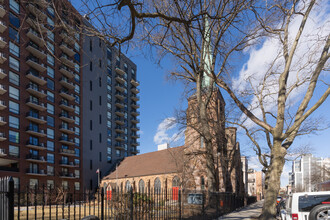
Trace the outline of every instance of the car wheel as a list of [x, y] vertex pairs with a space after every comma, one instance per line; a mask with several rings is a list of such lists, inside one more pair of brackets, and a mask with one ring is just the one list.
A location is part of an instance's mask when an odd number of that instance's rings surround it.
[[330, 205], [319, 205], [315, 207], [311, 210], [311, 211], [309, 215], [309, 220], [326, 220], [330, 219]]

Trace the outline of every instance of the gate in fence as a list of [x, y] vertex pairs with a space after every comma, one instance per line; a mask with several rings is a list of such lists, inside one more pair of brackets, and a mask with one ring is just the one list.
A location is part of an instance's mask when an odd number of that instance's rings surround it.
[[13, 220], [14, 218], [14, 182], [12, 178], [13, 177], [3, 177], [5, 178], [0, 178], [0, 219], [4, 219]]

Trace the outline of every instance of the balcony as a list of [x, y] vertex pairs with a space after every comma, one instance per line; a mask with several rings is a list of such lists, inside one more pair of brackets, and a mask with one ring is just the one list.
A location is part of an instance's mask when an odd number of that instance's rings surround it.
[[70, 79], [74, 78], [74, 74], [73, 71], [71, 71], [68, 67], [64, 66], [60, 66], [60, 69], [59, 70], [62, 74]]
[[131, 84], [135, 86], [136, 87], [140, 85], [139, 81], [132, 79], [131, 80]]
[[39, 7], [44, 8], [48, 5], [48, 2], [45, 0], [29, 0], [29, 2], [37, 4]]
[[2, 37], [0, 37], [0, 48], [4, 48], [7, 44], [6, 39]]
[[39, 98], [43, 98], [47, 96], [47, 95], [44, 91], [44, 90], [39, 89], [38, 86], [32, 85], [34, 84], [29, 84], [28, 86], [27, 84], [26, 91], [35, 96]]
[[39, 64], [39, 61], [38, 60], [33, 58], [34, 57], [28, 57], [27, 61], [26, 62], [29, 66], [39, 71], [40, 72], [42, 72], [46, 71], [47, 68], [46, 68], [44, 64]]
[[43, 46], [45, 41], [41, 38], [40, 34], [35, 31], [34, 30], [30, 28], [27, 33], [27, 37], [31, 39], [34, 42], [40, 46]]
[[46, 55], [39, 47], [39, 46], [31, 42], [30, 41], [26, 48], [26, 50], [30, 52], [33, 55], [38, 58], [43, 59], [47, 56]]
[[61, 101], [59, 107], [60, 107], [65, 110], [68, 111], [73, 112], [74, 110], [74, 106], [73, 105], [69, 105], [67, 102], [63, 101]]
[[140, 128], [138, 126], [134, 125], [132, 125], [131, 128], [131, 130], [136, 131], [140, 130]]
[[5, 101], [1, 100], [0, 101], [0, 110], [2, 110], [6, 109], [7, 105], [6, 107]]
[[6, 124], [8, 123], [6, 122], [4, 117], [2, 116], [0, 116], [0, 126], [2, 126]]
[[136, 154], [140, 153], [140, 150], [139, 150], [135, 148], [131, 148], [130, 151], [132, 154]]
[[67, 78], [63, 77], [60, 79], [60, 84], [65, 87], [69, 89], [74, 89], [75, 87], [73, 83], [69, 82]]
[[76, 133], [75, 132], [74, 129], [67, 126], [61, 125], [60, 124], [59, 130], [65, 133], [72, 134]]
[[45, 163], [47, 162], [44, 158], [43, 156], [34, 155], [32, 154], [28, 154], [26, 157], [26, 161], [41, 163]]
[[0, 64], [3, 64], [7, 59], [5, 53], [0, 53]]
[[47, 149], [44, 144], [45, 143], [33, 143], [29, 141], [27, 141], [26, 146], [26, 147], [37, 150], [45, 150]]
[[124, 108], [124, 103], [118, 100], [116, 100], [115, 103], [116, 107], [120, 108]]
[[140, 123], [140, 120], [134, 117], [132, 117], [131, 120], [131, 122], [135, 124]]
[[115, 70], [118, 74], [123, 75], [127, 74], [121, 69], [117, 67], [116, 66]]
[[4, 70], [0, 68], [0, 79], [2, 79], [6, 77], [7, 75]]
[[2, 95], [6, 93], [7, 91], [5, 86], [0, 84], [0, 95]]
[[134, 94], [132, 94], [131, 97], [131, 99], [135, 101], [139, 101], [140, 99], [140, 97], [138, 95]]
[[134, 88], [131, 88], [131, 92], [135, 94], [139, 93], [139, 91], [136, 87], [132, 87]]
[[125, 90], [124, 86], [122, 84], [116, 83], [115, 86], [116, 89], [121, 92], [124, 92]]
[[62, 155], [71, 156], [76, 156], [75, 153], [75, 151], [74, 150], [66, 149], [59, 149], [59, 153]]
[[73, 173], [60, 173], [60, 178], [75, 179], [76, 178]]
[[124, 133], [124, 131], [123, 127], [119, 126], [115, 126], [115, 131], [118, 133]]
[[42, 11], [34, 5], [32, 4], [28, 4], [26, 7], [28, 10], [30, 12], [35, 16], [41, 19], [41, 20], [45, 20], [47, 17], [47, 15]]
[[0, 135], [0, 141], [4, 141], [7, 140], [7, 139], [4, 133], [1, 132]]
[[131, 138], [136, 138], [134, 139], [140, 138], [140, 135], [135, 133], [131, 133]]
[[116, 142], [115, 147], [116, 149], [120, 150], [124, 150], [125, 148], [123, 144], [117, 143]]
[[3, 33], [7, 28], [6, 23], [4, 21], [0, 21], [0, 33]]
[[46, 109], [45, 105], [43, 105], [45, 104], [38, 101], [33, 100], [32, 98], [28, 98], [26, 104], [27, 105], [30, 107], [40, 111], [45, 111]]
[[26, 115], [26, 119], [27, 119], [33, 122], [41, 124], [45, 124], [47, 122], [44, 118], [43, 116], [37, 116], [39, 115], [31, 112], [28, 112]]
[[68, 114], [62, 114], [62, 113], [58, 116], [60, 116], [60, 119], [66, 122], [70, 123], [74, 123], [75, 121], [75, 120], [73, 116], [69, 116]]
[[45, 131], [41, 129], [30, 126], [28, 126], [26, 130], [26, 134], [27, 132], [28, 134], [40, 137], [45, 137], [46, 135]]
[[135, 140], [130, 142], [132, 146], [139, 146], [140, 144], [140, 142], [138, 142]]
[[115, 109], [115, 114], [119, 116], [123, 117], [125, 113], [124, 111], [118, 108]]
[[60, 45], [60, 49], [71, 57], [75, 55], [75, 51], [69, 47], [69, 45], [65, 43], [63, 43]]
[[44, 171], [46, 170], [31, 169], [27, 169], [26, 173], [27, 175], [42, 176], [47, 176], [46, 172]]
[[63, 40], [64, 42], [70, 45], [74, 45], [75, 41], [71, 36], [70, 37], [66, 31], [61, 31], [60, 36]]
[[115, 136], [115, 140], [118, 141], [124, 141], [125, 140], [123, 135], [118, 134]]
[[[75, 145], [74, 140], [64, 136], [61, 136], [59, 142], [65, 144], [70, 145], [74, 145], [74, 143]], [[66, 149], [62, 149], [60, 150], [64, 150]]]
[[125, 123], [123, 119], [124, 118], [116, 117], [115, 119], [115, 123], [119, 124], [120, 125], [124, 125]]
[[63, 54], [60, 56], [60, 60], [66, 65], [70, 67], [74, 68], [75, 63], [67, 56], [67, 55]]
[[8, 155], [5, 153], [5, 149], [1, 148], [0, 149], [0, 157], [4, 157]]
[[3, 5], [0, 5], [0, 15], [1, 19], [5, 14], [6, 12], [6, 10]]
[[117, 99], [124, 100], [125, 98], [125, 93], [124, 93], [117, 91], [115, 92], [115, 96]]
[[123, 77], [119, 76], [117, 76], [115, 77], [116, 81], [117, 81], [122, 84], [125, 84], [126, 82], [126, 81]]
[[131, 113], [133, 116], [139, 116], [140, 114], [140, 112], [135, 110], [132, 110]]
[[131, 107], [135, 109], [137, 109], [141, 106], [135, 102], [131, 102]]
[[39, 28], [42, 32], [46, 32], [49, 30], [43, 25], [45, 24], [40, 23], [34, 15], [30, 14], [27, 18], [26, 21], [31, 27], [37, 30], [39, 30]]
[[71, 101], [75, 100], [75, 96], [71, 93], [68, 92], [68, 91], [61, 89], [59, 94], [61, 95], [59, 96], [63, 96], [62, 97]]
[[75, 162], [69, 162], [65, 160], [61, 160], [60, 162], [60, 166], [65, 167], [72, 167], [70, 168], [75, 167], [80, 167], [77, 165], [73, 163]]
[[31, 81], [40, 85], [45, 85], [47, 82], [44, 77], [39, 75], [39, 74], [35, 72], [30, 70], [30, 72], [29, 70], [26, 74], [26, 77], [31, 80]]

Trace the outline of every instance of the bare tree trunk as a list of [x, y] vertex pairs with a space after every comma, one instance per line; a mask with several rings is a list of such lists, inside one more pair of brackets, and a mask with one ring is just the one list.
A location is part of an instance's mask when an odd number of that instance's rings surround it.
[[271, 155], [272, 159], [268, 169], [266, 173], [266, 179], [267, 179], [265, 187], [265, 199], [263, 207], [263, 214], [261, 218], [261, 219], [265, 220], [274, 219], [276, 218], [276, 201], [280, 187], [280, 182], [281, 176], [285, 162], [284, 158], [286, 154], [286, 150], [282, 145], [280, 141], [276, 141], [275, 140], [273, 149]]

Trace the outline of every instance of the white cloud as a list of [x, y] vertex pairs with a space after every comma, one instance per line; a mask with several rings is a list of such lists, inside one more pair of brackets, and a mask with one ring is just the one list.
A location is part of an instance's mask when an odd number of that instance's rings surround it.
[[174, 117], [170, 117], [165, 119], [158, 125], [157, 131], [154, 137], [154, 141], [157, 145], [165, 143], [175, 142], [182, 138], [182, 132], [178, 133], [179, 132], [174, 132], [174, 133], [170, 135], [169, 133], [174, 130], [177, 126], [176, 120]]
[[260, 163], [257, 156], [251, 156], [249, 157], [248, 158], [248, 169], [253, 169], [257, 171], [261, 171], [263, 167]]
[[[330, 18], [327, 11], [329, 11], [329, 4], [324, 1], [320, 1], [318, 6], [311, 13], [300, 40], [300, 43], [296, 51], [292, 64], [288, 81], [289, 86], [296, 84], [298, 81], [309, 77], [312, 71], [315, 67], [315, 62], [320, 56], [321, 50], [327, 36], [330, 31]], [[260, 44], [244, 52], [248, 53], [249, 57], [248, 61], [244, 64], [237, 78], [233, 79], [233, 88], [238, 92], [250, 91], [259, 94], [260, 92], [265, 75], [270, 72], [277, 73], [282, 73], [284, 66], [284, 58], [282, 55], [281, 44], [278, 38], [266, 38], [260, 48]], [[265, 111], [276, 111], [278, 85], [277, 84], [279, 74], [276, 74], [266, 80], [267, 90], [263, 92], [263, 95], [268, 94], [273, 94], [264, 99]], [[302, 16], [296, 16], [292, 21], [290, 26], [289, 41], [291, 45], [299, 28]], [[292, 105], [296, 104], [302, 96], [302, 94], [307, 88], [307, 83], [303, 86], [299, 87], [292, 92], [289, 97], [288, 102]], [[253, 96], [249, 98], [252, 111], [256, 116], [260, 118], [261, 112], [259, 108], [255, 108], [258, 106], [257, 97]], [[250, 122], [246, 125], [251, 127], [254, 124]], [[253, 91], [252, 88], [258, 88]], [[323, 44], [319, 42], [323, 40]]]

